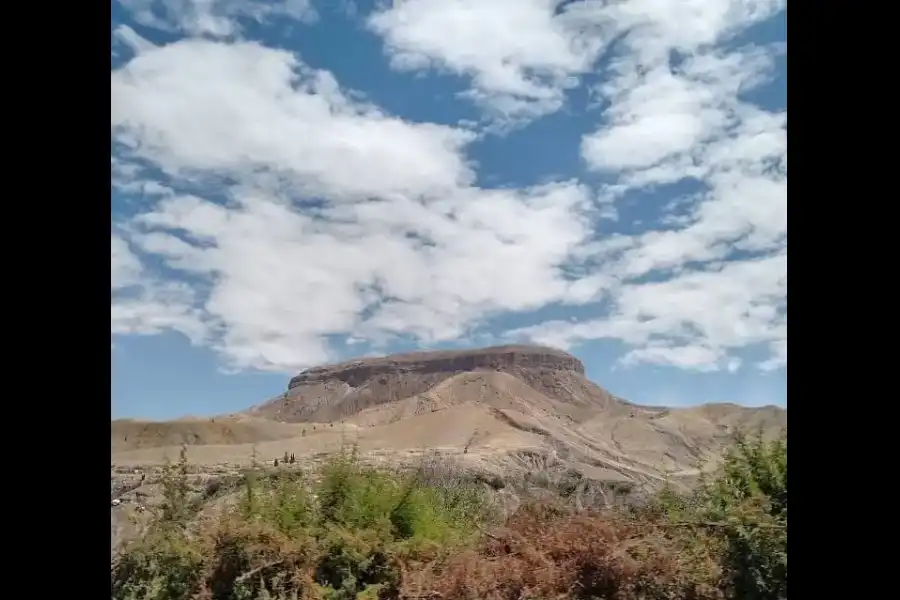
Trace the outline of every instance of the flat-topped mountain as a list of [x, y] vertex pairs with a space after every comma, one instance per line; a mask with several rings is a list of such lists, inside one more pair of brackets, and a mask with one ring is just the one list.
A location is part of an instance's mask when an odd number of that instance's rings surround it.
[[484, 369], [503, 371], [534, 369], [570, 370], [584, 375], [584, 367], [580, 360], [565, 352], [547, 347], [518, 345], [508, 345], [469, 350], [424, 351], [361, 359], [308, 369], [291, 379], [288, 389], [329, 379], [339, 379], [353, 386], [365, 379], [384, 374], [405, 373], [440, 373], [447, 374]]
[[249, 415], [285, 422], [329, 422], [344, 419], [367, 409], [423, 394], [445, 381], [463, 373], [506, 373], [552, 399], [569, 405], [564, 412], [581, 412], [607, 409], [622, 402], [584, 377], [584, 366], [577, 358], [563, 351], [539, 346], [511, 345], [468, 350], [417, 352], [357, 360], [309, 369], [292, 378], [285, 393], [248, 411]]
[[786, 410], [776, 407], [749, 408], [731, 404], [711, 404], [680, 408], [635, 405], [619, 398], [585, 378], [583, 363], [566, 352], [545, 347], [517, 345], [458, 351], [418, 352], [357, 360], [309, 369], [293, 377], [282, 395], [237, 414], [159, 423], [125, 421], [112, 423], [113, 452], [125, 464], [145, 464], [161, 460], [163, 454], [175, 455], [181, 442], [191, 447], [191, 459], [204, 464], [242, 463], [264, 455], [270, 460], [289, 453], [310, 458], [335, 451], [350, 441], [363, 452], [389, 462], [401, 461], [412, 453], [434, 449], [457, 456], [482, 468], [504, 473], [533, 470], [534, 460], [576, 470], [591, 478], [655, 484], [666, 480], [687, 482], [699, 474], [698, 463], [713, 467], [736, 430], [774, 435], [786, 427]]

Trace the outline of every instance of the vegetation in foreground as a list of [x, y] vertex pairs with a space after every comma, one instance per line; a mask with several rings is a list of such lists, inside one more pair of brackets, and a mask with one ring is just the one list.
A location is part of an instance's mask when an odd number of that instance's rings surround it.
[[111, 568], [112, 597], [117, 600], [349, 600], [353, 599], [512, 600], [727, 600], [774, 600], [787, 598], [787, 437], [774, 441], [737, 437], [719, 473], [686, 498], [666, 489], [640, 508], [574, 511], [564, 502], [527, 503], [504, 521], [491, 507], [489, 487], [467, 477], [424, 469], [404, 474], [364, 467], [352, 449], [333, 457], [316, 476], [305, 479], [299, 471], [284, 469], [262, 475], [259, 469], [246, 472], [239, 501], [212, 518], [195, 520], [186, 482], [186, 459], [168, 469], [164, 480], [166, 499], [149, 533], [118, 556]]

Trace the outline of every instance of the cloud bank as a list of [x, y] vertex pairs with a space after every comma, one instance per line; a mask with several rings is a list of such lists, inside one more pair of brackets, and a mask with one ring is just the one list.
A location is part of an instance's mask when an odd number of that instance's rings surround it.
[[[786, 206], [787, 200], [786, 111], [765, 110], [746, 97], [771, 79], [775, 61], [787, 45], [758, 46], [740, 42], [740, 34], [785, 10], [784, 1], [708, 1], [405, 0], [358, 17], [382, 41], [386, 61], [399, 72], [451, 73], [467, 82], [459, 101], [475, 104], [485, 117], [478, 125], [414, 122], [386, 112], [296, 54], [246, 38], [246, 23], [292, 18], [304, 27], [317, 26], [315, 7], [304, 1], [273, 3], [132, 0], [124, 3], [139, 25], [181, 35], [177, 41], [155, 45], [124, 25], [115, 31], [116, 41], [131, 54], [111, 71], [112, 174], [115, 193], [141, 201], [115, 218], [112, 235], [112, 334], [152, 334], [172, 329], [217, 352], [227, 368], [287, 371], [337, 358], [343, 339], [383, 347], [399, 337], [425, 345], [483, 335], [498, 339], [526, 339], [568, 348], [586, 340], [615, 339], [627, 345], [620, 364], [655, 363], [695, 370], [736, 370], [748, 348], [768, 348], [755, 367], [772, 371], [786, 365]], [[479, 185], [472, 145], [564, 110], [571, 91], [587, 86], [600, 108], [579, 141], [584, 174], [531, 187], [490, 188]], [[600, 234], [609, 209], [649, 191], [662, 191], [690, 182], [692, 192], [672, 195], [673, 201], [648, 228]], [[577, 321], [540, 319], [547, 306], [578, 306], [592, 316]], [[531, 317], [528, 326], [498, 330], [497, 318], [512, 313]]]

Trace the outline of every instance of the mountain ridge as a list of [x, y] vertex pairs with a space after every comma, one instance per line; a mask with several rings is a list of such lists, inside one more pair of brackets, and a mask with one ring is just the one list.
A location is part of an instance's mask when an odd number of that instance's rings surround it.
[[204, 464], [245, 463], [261, 456], [322, 456], [352, 441], [361, 451], [390, 462], [401, 462], [430, 448], [499, 473], [511, 473], [541, 456], [549, 464], [615, 480], [655, 485], [671, 476], [685, 482], [716, 465], [735, 431], [760, 432], [771, 438], [787, 428], [786, 409], [772, 406], [755, 408], [726, 403], [681, 407], [641, 406], [619, 398], [585, 377], [582, 361], [560, 350], [538, 346], [514, 345], [459, 351], [430, 351], [358, 359], [308, 369], [291, 378], [285, 393], [244, 411], [203, 420], [195, 419], [150, 424], [136, 421], [112, 422], [113, 450], [120, 460], [134, 464], [156, 463], [181, 443], [189, 445], [192, 459]]
[[461, 373], [472, 372], [503, 372], [513, 375], [548, 396], [586, 407], [601, 407], [625, 402], [586, 379], [583, 363], [567, 352], [543, 346], [507, 345], [467, 350], [427, 351], [358, 359], [305, 370], [291, 379], [284, 394], [249, 409], [244, 414], [285, 422], [329, 422], [348, 418], [368, 408], [424, 394], [445, 380]]

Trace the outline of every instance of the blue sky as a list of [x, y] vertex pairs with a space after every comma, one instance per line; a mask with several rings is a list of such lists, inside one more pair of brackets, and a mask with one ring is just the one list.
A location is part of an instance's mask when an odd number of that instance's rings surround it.
[[567, 349], [583, 360], [592, 379], [616, 394], [640, 403], [681, 405], [715, 401], [786, 405], [787, 320], [786, 3], [778, 0], [623, 0], [407, 0], [403, 2], [178, 0], [126, 0], [113, 3], [111, 92], [112, 178], [111, 285], [113, 417], [165, 418], [236, 411], [283, 392], [290, 376], [305, 367], [367, 354], [530, 341]]

